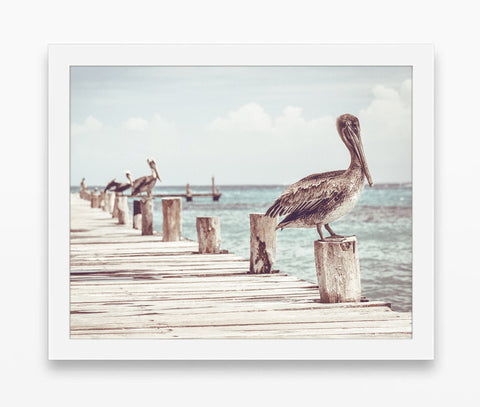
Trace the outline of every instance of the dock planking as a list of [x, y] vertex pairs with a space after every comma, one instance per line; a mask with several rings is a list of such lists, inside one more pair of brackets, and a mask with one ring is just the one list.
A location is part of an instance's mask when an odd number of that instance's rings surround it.
[[198, 254], [198, 243], [185, 239], [178, 242], [162, 242], [162, 235], [143, 236], [130, 225], [121, 225], [107, 212], [93, 207], [73, 193], [71, 200], [70, 285], [70, 334], [72, 339], [154, 338], [215, 339], [284, 339], [411, 338], [411, 313], [393, 312], [388, 303], [375, 301], [358, 303], [322, 304], [319, 300], [319, 290], [317, 285], [283, 273], [267, 274], [249, 274], [249, 261], [231, 253], [213, 254]]

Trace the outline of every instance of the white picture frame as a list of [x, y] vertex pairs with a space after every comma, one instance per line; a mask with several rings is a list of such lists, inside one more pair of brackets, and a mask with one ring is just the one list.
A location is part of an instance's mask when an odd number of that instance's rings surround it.
[[[434, 91], [433, 47], [427, 44], [413, 45], [65, 45], [49, 45], [49, 148], [49, 328], [49, 360], [111, 359], [134, 360], [212, 360], [217, 359], [246, 360], [425, 360], [434, 358]], [[106, 66], [138, 65], [143, 66], [302, 66], [412, 66], [412, 126], [413, 250], [412, 339], [367, 339], [345, 340], [306, 339], [298, 340], [206, 340], [132, 339], [72, 340], [69, 336], [69, 243], [70, 147], [69, 143], [70, 121], [70, 67], [83, 65]]]

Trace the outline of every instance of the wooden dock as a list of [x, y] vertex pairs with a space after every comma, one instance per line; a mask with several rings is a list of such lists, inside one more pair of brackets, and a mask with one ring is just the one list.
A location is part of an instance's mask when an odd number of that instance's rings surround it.
[[162, 242], [162, 235], [144, 236], [129, 225], [121, 225], [107, 212], [90, 207], [90, 203], [71, 194], [71, 268], [70, 272], [71, 304], [70, 334], [72, 339], [113, 338], [159, 338], [234, 339], [367, 338], [411, 338], [411, 313], [393, 312], [386, 302], [369, 302], [334, 304], [322, 304], [319, 300], [318, 285], [282, 273], [270, 274], [248, 274], [250, 262], [234, 254], [198, 254], [198, 243], [185, 239], [178, 242]]

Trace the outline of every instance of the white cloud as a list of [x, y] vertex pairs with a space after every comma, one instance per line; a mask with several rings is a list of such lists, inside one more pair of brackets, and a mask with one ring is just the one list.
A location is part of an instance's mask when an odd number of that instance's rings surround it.
[[407, 181], [411, 180], [411, 80], [405, 80], [398, 89], [388, 88], [379, 84], [372, 88], [373, 99], [367, 108], [361, 110], [359, 114], [365, 149], [373, 177], [382, 180], [390, 179]]
[[[349, 153], [338, 136], [335, 124], [336, 117], [330, 115], [307, 117], [300, 106], [285, 106], [279, 115], [272, 115], [260, 104], [252, 102], [240, 106], [216, 118], [202, 128], [190, 126], [182, 121], [174, 123], [158, 113], [147, 119], [143, 117], [131, 117], [118, 126], [108, 126], [90, 115], [83, 123], [72, 123], [72, 168], [79, 168], [83, 171], [91, 171], [90, 175], [74, 174], [74, 179], [86, 176], [90, 183], [89, 177], [113, 178], [128, 168], [135, 177], [146, 174], [148, 170], [145, 161], [146, 156], [154, 156], [157, 160], [161, 176], [168, 183], [203, 182], [215, 173], [218, 182], [247, 183], [276, 182], [292, 183], [303, 177], [313, 173], [347, 168], [350, 160]], [[396, 88], [378, 84], [371, 89], [371, 101], [357, 113], [361, 123], [363, 143], [374, 182], [401, 181], [410, 181], [411, 151], [411, 81], [406, 81]]]
[[342, 159], [335, 161], [330, 154], [324, 154], [328, 150], [324, 145], [332, 145], [334, 151], [338, 146], [339, 139], [336, 134], [334, 117], [328, 116], [311, 119], [305, 118], [302, 109], [297, 106], [288, 106], [283, 109], [282, 114], [276, 117], [269, 114], [258, 103], [248, 103], [211, 122], [206, 131], [206, 136], [196, 148], [203, 154], [209, 154], [211, 158], [215, 160], [222, 173], [228, 173], [232, 177], [240, 180], [242, 174], [250, 178], [247, 182], [255, 182], [255, 168], [261, 171], [263, 179], [280, 179], [284, 182], [291, 182], [302, 176], [315, 172], [329, 170], [333, 164], [341, 165]]
[[133, 117], [116, 126], [109, 126], [92, 116], [87, 117], [83, 123], [72, 123], [71, 130], [71, 150], [72, 170], [81, 171], [81, 174], [72, 174], [73, 179], [85, 176], [90, 183], [105, 183], [114, 177], [123, 178], [124, 169], [130, 169], [134, 177], [147, 175], [150, 171], [146, 163], [146, 157], [155, 156], [160, 171], [172, 163], [179, 149], [179, 140], [177, 126], [157, 114], [148, 120], [140, 117]]
[[[350, 158], [336, 131], [335, 118], [331, 116], [323, 116], [307, 119], [303, 113], [302, 108], [297, 106], [286, 106], [280, 116], [274, 117], [269, 114], [258, 103], [249, 103], [229, 112], [224, 116], [216, 118], [207, 128], [207, 135], [197, 149], [204, 154], [209, 154], [216, 161], [222, 172], [249, 174], [254, 172], [248, 166], [261, 169], [263, 179], [280, 179], [287, 183], [312, 173], [347, 168]], [[390, 180], [407, 181], [411, 180], [411, 80], [406, 80], [397, 89], [379, 84], [372, 88], [372, 100], [366, 108], [361, 110], [358, 115], [361, 124], [363, 141], [370, 169], [375, 182], [385, 182]]]
[[142, 131], [147, 129], [149, 124], [147, 120], [140, 118], [136, 117], [138, 118], [129, 118], [125, 123], [125, 128], [129, 130], [136, 131]]
[[209, 127], [209, 131], [227, 134], [233, 131], [243, 133], [248, 133], [267, 132], [271, 131], [272, 124], [272, 120], [265, 112], [262, 107], [255, 103], [250, 103], [245, 105], [234, 111], [229, 112], [226, 118], [221, 117], [214, 120]]
[[229, 112], [227, 116], [215, 119], [208, 127], [207, 132], [211, 139], [217, 143], [222, 138], [235, 145], [242, 146], [246, 146], [241, 150], [250, 151], [254, 151], [251, 145], [246, 145], [246, 142], [254, 142], [258, 146], [266, 148], [281, 141], [286, 138], [292, 142], [292, 146], [301, 146], [302, 141], [310, 140], [312, 135], [318, 136], [318, 133], [326, 130], [328, 126], [332, 126], [333, 118], [327, 117], [311, 120], [305, 120], [301, 107], [288, 106], [284, 108], [282, 114], [277, 117], [273, 117], [267, 113], [261, 106], [255, 103], [250, 103], [241, 107], [234, 111]]
[[72, 126], [72, 135], [76, 135], [87, 134], [91, 132], [97, 132], [101, 130], [103, 126], [103, 124], [98, 120], [92, 116], [88, 116], [82, 124], [73, 123]]

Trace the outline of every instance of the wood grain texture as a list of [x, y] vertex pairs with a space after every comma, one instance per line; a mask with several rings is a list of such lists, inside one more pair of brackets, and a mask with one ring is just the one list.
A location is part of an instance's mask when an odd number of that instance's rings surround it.
[[92, 192], [90, 196], [91, 202], [91, 208], [98, 208], [100, 207], [99, 202], [99, 195], [96, 191]]
[[141, 200], [140, 204], [141, 220], [141, 226], [142, 236], [153, 235], [154, 232], [153, 227], [153, 216], [154, 209], [153, 198], [146, 197]]
[[111, 214], [113, 213], [113, 212], [115, 197], [114, 193], [110, 192], [107, 192], [105, 196], [106, 200], [106, 211]]
[[181, 198], [162, 198], [163, 224], [163, 240], [166, 242], [173, 242], [181, 240], [181, 213], [182, 207], [181, 202]]
[[118, 218], [118, 208], [119, 196], [121, 196], [117, 193], [115, 193], [114, 202], [112, 213], [112, 218]]
[[[141, 205], [141, 201], [137, 199], [133, 201], [133, 214], [132, 219], [133, 217], [132, 227], [135, 229], [142, 230], [142, 218]], [[153, 233], [153, 226], [152, 228], [152, 235]]]
[[324, 241], [316, 240], [314, 244], [315, 261], [321, 302], [331, 303], [344, 302], [358, 302], [361, 298], [361, 290], [360, 271], [358, 251], [358, 245], [355, 236], [341, 238], [328, 238]]
[[250, 214], [250, 267], [249, 269], [250, 273], [261, 274], [271, 273], [273, 270], [273, 266], [276, 255], [276, 232], [275, 228], [277, 224], [277, 217], [271, 217], [261, 214]]
[[70, 283], [70, 335], [72, 339], [186, 338], [199, 339], [340, 339], [411, 338], [411, 314], [394, 312], [386, 302], [320, 303], [318, 285], [283, 273], [271, 274], [249, 274], [249, 261], [231, 253], [213, 254], [199, 254], [199, 243], [184, 239], [174, 242], [164, 242], [162, 234], [143, 236], [129, 225], [120, 225], [106, 212], [97, 208], [90, 208], [90, 202], [72, 195], [71, 206]]
[[124, 225], [129, 223], [129, 215], [128, 198], [125, 196], [119, 196], [118, 199], [118, 223]]
[[214, 253], [219, 253], [220, 250], [221, 240], [220, 222], [218, 217], [196, 217], [196, 223], [197, 237], [199, 245], [199, 253], [203, 254]]

